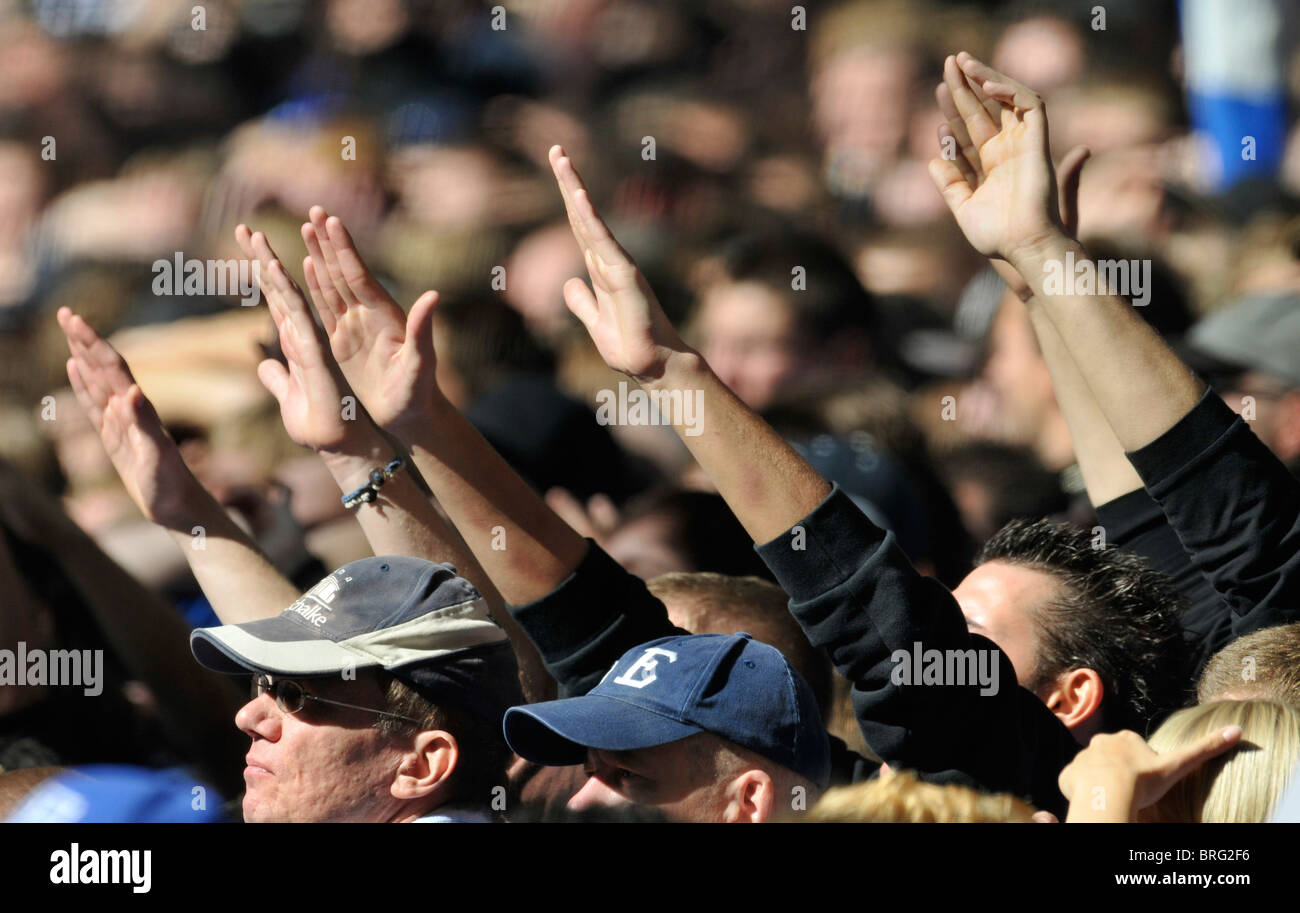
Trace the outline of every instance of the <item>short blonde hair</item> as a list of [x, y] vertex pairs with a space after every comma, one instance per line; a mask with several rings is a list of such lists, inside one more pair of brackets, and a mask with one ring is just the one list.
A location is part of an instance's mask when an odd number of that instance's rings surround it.
[[1179, 782], [1158, 802], [1138, 816], [1145, 821], [1230, 823], [1267, 821], [1284, 791], [1300, 756], [1300, 711], [1287, 705], [1267, 700], [1224, 701], [1197, 705], [1172, 714], [1147, 741], [1156, 752], [1165, 752], [1188, 745], [1212, 732], [1235, 724], [1244, 731], [1239, 745], [1201, 766]]
[[821, 823], [1031, 823], [1034, 811], [1028, 804], [1010, 794], [988, 794], [955, 784], [940, 785], [920, 782], [912, 772], [887, 770], [878, 779], [829, 790], [809, 812], [804, 820]]

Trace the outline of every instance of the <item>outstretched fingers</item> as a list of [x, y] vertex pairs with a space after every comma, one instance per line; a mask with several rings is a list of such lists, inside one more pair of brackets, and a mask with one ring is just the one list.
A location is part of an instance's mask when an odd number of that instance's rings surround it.
[[575, 235], [581, 247], [594, 253], [599, 260], [608, 265], [632, 263], [631, 259], [614, 238], [606, 225], [594, 208], [587, 190], [571, 160], [559, 146], [554, 146], [550, 152], [551, 163], [564, 200]]
[[334, 244], [330, 237], [327, 222], [329, 218], [324, 208], [318, 205], [309, 209], [309, 218], [316, 237], [316, 249], [309, 247], [314, 257], [318, 249], [322, 263], [316, 265], [324, 267], [323, 276], [318, 268], [318, 278], [323, 282], [328, 278], [344, 307], [350, 307], [359, 303], [359, 299], [347, 282]]

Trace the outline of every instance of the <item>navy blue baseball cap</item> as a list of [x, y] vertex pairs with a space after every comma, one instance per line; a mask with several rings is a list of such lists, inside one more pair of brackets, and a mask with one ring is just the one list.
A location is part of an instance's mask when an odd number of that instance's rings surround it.
[[295, 678], [343, 676], [361, 669], [381, 669], [410, 684], [432, 700], [456, 706], [492, 720], [499, 720], [510, 705], [522, 702], [516, 659], [505, 633], [490, 616], [485, 602], [474, 586], [456, 574], [454, 567], [402, 555], [365, 558], [341, 567], [320, 581], [278, 616], [242, 624], [196, 629], [191, 633], [190, 646], [197, 661], [212, 670], [232, 674], [262, 673]]
[[703, 732], [712, 733], [825, 786], [830, 774], [829, 741], [810, 687], [777, 649], [742, 634], [703, 634], [667, 637], [648, 642], [626, 652], [595, 688], [583, 696], [509, 708], [503, 721], [506, 739], [513, 752], [532, 762], [554, 767], [584, 763], [588, 748], [616, 751], [638, 750], [669, 743]]

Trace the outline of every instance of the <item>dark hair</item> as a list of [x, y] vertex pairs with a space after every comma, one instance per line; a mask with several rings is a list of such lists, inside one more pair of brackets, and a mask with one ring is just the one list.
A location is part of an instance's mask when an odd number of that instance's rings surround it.
[[1012, 520], [1064, 513], [1069, 509], [1069, 497], [1063, 490], [1056, 474], [1046, 470], [1030, 450], [992, 442], [973, 442], [955, 448], [940, 459], [941, 471], [950, 489], [955, 490], [959, 483], [968, 482], [978, 486], [988, 495], [987, 505], [982, 517], [966, 518], [981, 525], [969, 531], [980, 542]]
[[[446, 703], [435, 702], [408, 683], [386, 672], [379, 671], [378, 684], [384, 696], [384, 711], [422, 721], [419, 730], [443, 730], [455, 737], [459, 757], [452, 775], [449, 801], [488, 805], [497, 786], [507, 787], [507, 771], [513, 755], [503, 738], [501, 720], [493, 721]], [[389, 735], [396, 736], [411, 731], [413, 724], [390, 717], [376, 717], [375, 728]]]
[[1039, 635], [1036, 680], [1029, 688], [1036, 691], [1049, 679], [1069, 669], [1086, 668], [1096, 671], [1103, 682], [1102, 721], [1108, 730], [1131, 729], [1145, 734], [1157, 717], [1184, 704], [1189, 690], [1189, 659], [1180, 619], [1183, 602], [1167, 576], [1151, 568], [1143, 559], [1110, 546], [1097, 545], [1092, 534], [1071, 525], [1040, 520], [1017, 520], [1006, 525], [985, 544], [976, 564], [998, 561], [1047, 572], [1059, 583], [1059, 595], [1034, 608], [1030, 615]]
[[[778, 290], [794, 304], [796, 324], [807, 342], [815, 345], [834, 339], [839, 333], [856, 332], [870, 336], [876, 327], [874, 298], [862, 285], [846, 259], [831, 245], [813, 236], [789, 232], [746, 235], [723, 250], [723, 271], [734, 282], [751, 281]], [[804, 268], [805, 287], [796, 293], [792, 288], [794, 267]]]

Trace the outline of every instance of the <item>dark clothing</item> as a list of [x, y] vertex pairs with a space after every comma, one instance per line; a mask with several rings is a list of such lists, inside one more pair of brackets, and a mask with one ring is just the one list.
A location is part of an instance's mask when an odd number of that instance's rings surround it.
[[1208, 612], [1193, 621], [1205, 629], [1205, 656], [1230, 640], [1263, 628], [1300, 620], [1300, 483], [1213, 391], [1209, 389], [1194, 408], [1158, 439], [1128, 456], [1147, 489], [1163, 511], [1191, 561], [1224, 602], [1229, 611], [1212, 624]]
[[[641, 644], [660, 637], [690, 634], [670, 623], [664, 604], [649, 592], [643, 580], [628, 572], [592, 541], [582, 563], [560, 586], [539, 600], [522, 606], [509, 606], [509, 611], [536, 646], [549, 673], [557, 680], [559, 698], [578, 696], [590, 691], [625, 652]], [[831, 750], [831, 785], [845, 784], [869, 777], [880, 765], [851, 751], [843, 741], [829, 735]]]
[[[1056, 787], [1057, 774], [1079, 748], [1069, 732], [1034, 695], [1018, 686], [1010, 662], [998, 652], [1000, 690], [982, 698], [977, 687], [893, 685], [891, 681], [892, 651], [920, 642], [927, 648], [995, 649], [989, 641], [967, 633], [963, 617], [948, 590], [914, 570], [891, 536], [874, 526], [843, 492], [838, 489], [803, 522], [808, 549], [791, 552], [784, 537], [758, 551], [791, 595], [791, 609], [814, 645], [828, 649], [832, 661], [853, 683], [854, 708], [869, 745], [891, 764], [912, 770], [930, 782], [953, 782], [1015, 793], [1064, 818], [1065, 803]], [[667, 611], [640, 581], [593, 544], [580, 566], [561, 585], [542, 599], [509, 610], [535, 644], [562, 697], [581, 695], [593, 688], [625, 651], [654, 638], [685, 633], [668, 622]], [[832, 784], [868, 779], [879, 767], [832, 738]]]
[[[1080, 749], [1072, 734], [1033, 693], [1019, 686], [1011, 663], [991, 641], [969, 632], [957, 602], [944, 586], [916, 572], [891, 535], [876, 526], [836, 487], [825, 501], [790, 531], [757, 549], [791, 597], [790, 608], [813, 645], [826, 650], [836, 668], [851, 682], [855, 714], [869, 747], [889, 764], [940, 780], [973, 780], [986, 789], [1013, 793], [1064, 819], [1066, 803], [1057, 786], [1058, 774]], [[919, 650], [994, 651], [998, 673], [996, 690], [983, 695], [979, 683], [935, 685], [896, 683], [896, 671], [920, 644]]]
[[1209, 658], [1232, 639], [1231, 616], [1226, 604], [1206, 578], [1194, 565], [1160, 506], [1145, 489], [1140, 488], [1097, 507], [1097, 517], [1110, 544], [1147, 559], [1152, 567], [1168, 576], [1187, 603], [1181, 616], [1194, 676], [1198, 676]]

